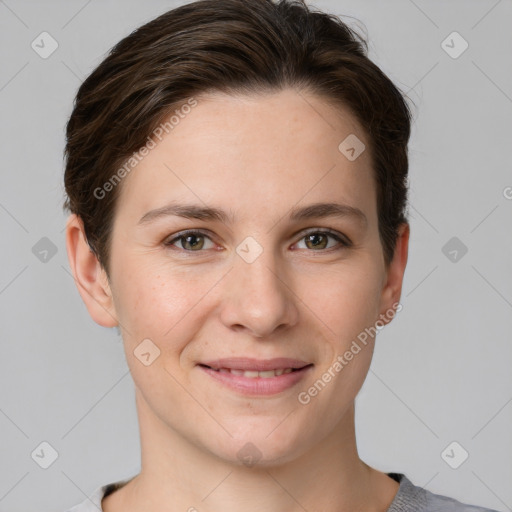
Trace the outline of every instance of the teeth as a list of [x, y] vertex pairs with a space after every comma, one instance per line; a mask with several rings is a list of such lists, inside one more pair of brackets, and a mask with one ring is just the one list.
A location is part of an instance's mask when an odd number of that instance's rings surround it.
[[222, 373], [231, 373], [235, 375], [243, 376], [247, 378], [258, 378], [256, 377], [265, 378], [269, 378], [292, 372], [292, 368], [281, 369], [262, 371], [248, 371], [233, 369], [220, 368], [218, 371]]

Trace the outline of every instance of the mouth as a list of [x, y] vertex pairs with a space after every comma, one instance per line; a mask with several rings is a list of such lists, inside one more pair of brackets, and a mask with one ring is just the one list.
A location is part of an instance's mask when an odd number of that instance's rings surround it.
[[268, 370], [259, 371], [257, 370], [244, 370], [232, 368], [227, 368], [223, 367], [219, 368], [214, 368], [207, 365], [200, 364], [198, 365], [220, 373], [230, 373], [230, 374], [242, 376], [246, 378], [270, 378], [298, 371], [310, 366], [313, 364], [306, 365], [302, 367], [298, 368], [286, 367], [288, 368], [279, 368]]
[[233, 358], [200, 363], [196, 365], [217, 382], [243, 394], [256, 395], [269, 395], [278, 393], [296, 385], [309, 371], [315, 365], [299, 360], [284, 358], [269, 360], [258, 360], [243, 358]]

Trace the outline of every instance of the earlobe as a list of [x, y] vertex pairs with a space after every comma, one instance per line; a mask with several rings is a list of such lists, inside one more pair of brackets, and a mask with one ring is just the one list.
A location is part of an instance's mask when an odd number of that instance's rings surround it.
[[407, 223], [402, 223], [399, 228], [393, 259], [390, 263], [386, 273], [386, 279], [382, 290], [381, 301], [381, 309], [379, 319], [385, 324], [389, 323], [393, 318], [397, 309], [398, 304], [400, 300], [404, 275], [408, 257], [408, 250], [410, 230], [410, 225]]
[[86, 239], [82, 221], [76, 214], [70, 214], [66, 226], [66, 244], [68, 259], [73, 276], [79, 292], [93, 320], [98, 324], [105, 327], [114, 327], [118, 325], [111, 289], [105, 272], [94, 253], [92, 252]]

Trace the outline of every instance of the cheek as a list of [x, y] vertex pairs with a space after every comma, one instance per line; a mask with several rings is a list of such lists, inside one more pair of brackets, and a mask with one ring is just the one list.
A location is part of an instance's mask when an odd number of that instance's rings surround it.
[[352, 264], [347, 261], [345, 265], [341, 265], [328, 272], [324, 270], [315, 274], [311, 273], [300, 279], [298, 295], [307, 307], [303, 311], [310, 311], [314, 322], [320, 325], [330, 339], [335, 339], [340, 350], [364, 329], [373, 324], [378, 315], [380, 299], [380, 277], [374, 268], [368, 265], [358, 264]]
[[168, 269], [155, 269], [135, 262], [125, 262], [124, 267], [118, 266], [118, 277], [116, 289], [116, 310], [120, 322], [123, 326], [130, 344], [135, 344], [146, 338], [154, 339], [157, 344], [163, 337], [186, 313], [194, 299], [194, 295], [191, 291], [190, 283], [182, 278], [171, 276]]
[[134, 260], [118, 267], [118, 276], [122, 276], [116, 288], [117, 293], [116, 310], [125, 332], [123, 336], [129, 348], [133, 349], [145, 338], [151, 339], [159, 348], [164, 356], [167, 353], [180, 354], [201, 327], [201, 319], [207, 312], [207, 303], [206, 296], [218, 280], [218, 276], [213, 272], [188, 271], [171, 264], [148, 265], [145, 261]]
[[322, 327], [322, 334], [328, 342], [322, 349], [323, 357], [317, 378], [308, 389], [302, 389], [311, 400], [309, 405], [312, 415], [321, 415], [325, 419], [324, 427], [328, 430], [339, 422], [349, 404], [354, 400], [366, 378], [372, 359], [374, 347], [374, 331], [371, 329], [378, 317], [381, 279], [377, 269], [369, 265], [350, 265], [339, 267], [328, 275], [318, 276], [314, 290], [305, 301], [315, 313], [317, 325]]
[[[196, 335], [199, 326], [195, 319], [195, 307], [204, 294], [203, 287], [182, 276], [172, 275], [167, 269], [167, 276], [164, 268], [154, 272], [147, 268], [143, 271], [133, 270], [118, 289], [121, 296], [121, 313], [119, 317], [122, 327], [126, 360], [135, 383], [149, 401], [156, 403], [160, 400], [168, 400], [169, 396], [179, 394], [182, 390], [172, 377], [180, 374], [181, 357], [188, 344]], [[145, 364], [143, 354], [150, 353], [146, 360], [149, 364]]]

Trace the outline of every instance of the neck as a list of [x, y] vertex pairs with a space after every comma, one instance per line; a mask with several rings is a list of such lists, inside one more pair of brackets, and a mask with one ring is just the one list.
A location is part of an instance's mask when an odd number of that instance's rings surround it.
[[[212, 510], [255, 512], [263, 510], [270, 512], [291, 512], [309, 510], [321, 510], [327, 512], [341, 512], [357, 510], [385, 512], [397, 491], [399, 485], [386, 475], [371, 468], [359, 459], [356, 446], [354, 422], [354, 403], [351, 404], [335, 429], [310, 449], [305, 451], [290, 462], [281, 463], [274, 461], [249, 466], [231, 463], [201, 449], [164, 424], [152, 411], [137, 390], [137, 404], [141, 437], [142, 463], [140, 474], [119, 491], [104, 500], [103, 507], [105, 512], [120, 510], [135, 512], [146, 510], [159, 510], [163, 512]], [[109, 506], [117, 501], [116, 507]]]

